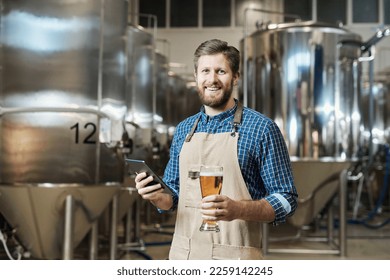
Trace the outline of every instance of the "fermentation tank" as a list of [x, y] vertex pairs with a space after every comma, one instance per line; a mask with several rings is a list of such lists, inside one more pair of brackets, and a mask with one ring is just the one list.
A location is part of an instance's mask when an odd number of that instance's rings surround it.
[[388, 144], [390, 139], [390, 115], [389, 117], [390, 109], [389, 90], [387, 81], [376, 80], [372, 85], [373, 122], [370, 125], [370, 110], [369, 106], [370, 102], [370, 86], [369, 82], [364, 82], [362, 85], [362, 97], [361, 108], [363, 124], [362, 143], [362, 148], [368, 149], [371, 141], [372, 145], [372, 153], [375, 154], [380, 150], [380, 146]]
[[127, 1], [65, 0], [61, 1], [43, 0], [30, 0], [12, 1], [3, 0], [1, 12], [1, 24], [0, 129], [0, 212], [15, 231], [17, 237], [25, 248], [31, 252], [33, 258], [46, 259], [56, 259], [62, 256], [71, 257], [70, 251], [80, 243], [122, 184], [124, 167], [123, 156], [118, 148], [125, 133], [123, 122], [126, 111], [125, 94], [125, 53], [123, 36], [125, 32], [127, 17]]
[[154, 117], [154, 138], [153, 142], [154, 146], [153, 151], [153, 163], [155, 169], [158, 174], [163, 175], [164, 170], [169, 158], [169, 151], [170, 145], [169, 130], [170, 126], [169, 122], [169, 118], [172, 111], [176, 110], [174, 102], [175, 100], [171, 99], [168, 93], [168, 84], [169, 66], [168, 57], [157, 51], [155, 52], [156, 67], [156, 113]]
[[166, 126], [168, 124], [169, 114], [174, 108], [174, 100], [170, 99], [168, 95], [168, 83], [169, 63], [167, 57], [159, 52], [156, 52], [155, 56], [156, 58], [156, 113], [154, 118], [156, 127], [160, 125]]
[[[365, 156], [369, 155], [371, 160], [370, 173], [370, 179], [369, 179], [372, 196], [373, 201], [377, 201], [380, 197], [380, 193], [386, 186], [385, 181], [388, 162], [389, 159], [386, 153], [386, 148], [389, 148], [390, 138], [390, 97], [389, 80], [380, 77], [376, 77], [371, 86], [369, 82], [362, 82], [362, 116], [363, 120], [362, 143], [362, 152]], [[372, 112], [370, 118], [370, 104], [372, 104]], [[371, 88], [371, 95], [370, 92], [370, 86]]]
[[186, 94], [187, 90], [186, 83], [185, 79], [177, 73], [170, 71], [168, 78], [168, 93], [169, 97], [173, 102], [175, 110], [171, 110], [170, 115], [168, 122], [170, 126], [175, 126], [181, 121], [188, 116], [187, 105], [187, 98]]
[[194, 115], [195, 114], [199, 112], [202, 105], [198, 94], [198, 90], [195, 82], [189, 81], [191, 82], [187, 82], [187, 91], [186, 89], [187, 94], [186, 95], [187, 103], [186, 108], [187, 106], [187, 112], [188, 116]]
[[[342, 170], [348, 168], [357, 155], [360, 141], [360, 131], [362, 124], [360, 109], [360, 66], [359, 59], [361, 55], [360, 47], [361, 37], [341, 27], [317, 22], [270, 24], [261, 28], [241, 41], [242, 61], [244, 80], [240, 88], [243, 100], [250, 107], [268, 116], [276, 122], [284, 136], [292, 161], [293, 171], [300, 201], [305, 201], [312, 196], [311, 203], [300, 204], [295, 214], [290, 220], [295, 225], [307, 225], [336, 193], [338, 184], [337, 180], [328, 184], [322, 192], [317, 191], [323, 183]], [[318, 173], [322, 176], [314, 175], [315, 181], [304, 179]]]
[[356, 155], [360, 127], [358, 86], [360, 74], [358, 59], [360, 55], [359, 48], [343, 43], [349, 41], [361, 41], [361, 37], [340, 27], [313, 22], [302, 22], [270, 25], [250, 35], [248, 39], [242, 41], [242, 48], [246, 45], [247, 51], [243, 62], [247, 89], [247, 98], [248, 106], [261, 112], [275, 120], [285, 137], [291, 157], [306, 158], [312, 158], [333, 157], [343, 159], [349, 159]]
[[[162, 156], [157, 149], [159, 140], [163, 141], [164, 137], [155, 131], [156, 127], [163, 128], [163, 113], [160, 102], [164, 101], [164, 83], [166, 83], [167, 63], [166, 58], [157, 53], [155, 49], [155, 39], [153, 34], [146, 30], [141, 26], [136, 26], [131, 23], [126, 26], [126, 31], [124, 36], [126, 65], [125, 70], [125, 102], [126, 106], [125, 119], [125, 129], [129, 138], [130, 144], [129, 146], [130, 150], [126, 157], [141, 160], [145, 160], [155, 171], [159, 171], [156, 164], [160, 164], [160, 156]], [[122, 189], [115, 198], [112, 204], [112, 209], [106, 209], [99, 227], [100, 231], [108, 235], [113, 230], [112, 223], [112, 218], [118, 222], [123, 220], [124, 216], [127, 215], [126, 220], [125, 244], [113, 245], [119, 249], [123, 249], [129, 245], [131, 234], [130, 232], [132, 225], [137, 235], [139, 234], [139, 217], [141, 210], [140, 203], [136, 203], [140, 197], [135, 189], [134, 174], [126, 172], [125, 177], [124, 184], [126, 188]], [[111, 253], [111, 258], [115, 258], [115, 248]], [[133, 219], [133, 206], [135, 206], [135, 219]], [[111, 242], [118, 243], [113, 238], [111, 233]], [[136, 239], [140, 236], [132, 236], [132, 238]], [[116, 212], [114, 219], [113, 212]], [[157, 154], [159, 158], [154, 158]]]
[[126, 129], [133, 143], [132, 157], [146, 159], [151, 156], [152, 144], [152, 135], [154, 123], [153, 119], [155, 112], [156, 101], [155, 58], [155, 45], [153, 35], [139, 27], [128, 25], [126, 31], [126, 47], [127, 67], [126, 75], [127, 79], [126, 90], [126, 102], [127, 106], [126, 121]]

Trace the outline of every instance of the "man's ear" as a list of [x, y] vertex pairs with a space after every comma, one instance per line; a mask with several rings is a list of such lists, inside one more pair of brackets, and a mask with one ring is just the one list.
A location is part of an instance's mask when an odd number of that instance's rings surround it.
[[240, 77], [240, 73], [238, 71], [233, 78], [233, 84], [235, 87], [238, 83]]

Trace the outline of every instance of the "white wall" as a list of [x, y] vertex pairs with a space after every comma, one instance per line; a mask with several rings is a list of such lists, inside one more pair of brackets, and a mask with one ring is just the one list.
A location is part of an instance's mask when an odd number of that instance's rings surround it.
[[240, 29], [189, 29], [166, 29], [158, 30], [157, 38], [162, 38], [169, 41], [169, 53], [164, 53], [166, 51], [166, 47], [161, 44], [157, 43], [157, 46], [163, 53], [169, 57], [170, 62], [182, 64], [186, 65], [185, 69], [174, 69], [172, 70], [179, 73], [184, 72], [191, 74], [193, 73], [193, 55], [196, 48], [203, 42], [210, 39], [220, 39], [225, 41], [239, 49], [239, 42], [243, 37], [243, 31]]

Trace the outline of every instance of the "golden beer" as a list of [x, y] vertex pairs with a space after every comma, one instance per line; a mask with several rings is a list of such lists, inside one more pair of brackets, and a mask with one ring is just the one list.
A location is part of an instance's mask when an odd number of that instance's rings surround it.
[[215, 175], [211, 174], [209, 175], [200, 175], [200, 179], [202, 198], [203, 198], [210, 195], [216, 194], [220, 194], [220, 193], [222, 186], [223, 175], [213, 174]]
[[[222, 186], [223, 178], [223, 168], [219, 166], [202, 166], [200, 170], [200, 185], [202, 197], [203, 198], [207, 196], [216, 194], [220, 194]], [[199, 231], [214, 231], [219, 232], [219, 228], [216, 221], [203, 221]]]

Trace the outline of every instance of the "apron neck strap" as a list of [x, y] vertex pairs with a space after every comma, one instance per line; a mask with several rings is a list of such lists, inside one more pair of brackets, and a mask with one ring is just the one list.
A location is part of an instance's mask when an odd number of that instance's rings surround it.
[[[231, 134], [232, 137], [235, 137], [236, 133], [237, 133], [238, 127], [241, 124], [243, 111], [243, 106], [238, 100], [237, 104], [237, 108], [234, 115], [233, 126]], [[194, 134], [198, 124], [201, 116], [199, 116], [195, 121], [189, 133], [186, 137], [185, 142], [190, 142], [192, 137]]]
[[190, 142], [193, 135], [194, 135], [195, 131], [196, 128], [199, 122], [200, 118], [200, 116], [195, 120], [194, 124], [191, 129], [190, 133], [188, 134], [187, 135], [185, 139], [185, 142]]
[[237, 133], [238, 127], [241, 123], [242, 122], [243, 106], [238, 100], [237, 107], [237, 108], [235, 113], [233, 122], [233, 126], [231, 134], [232, 137], [235, 137], [236, 133]]

